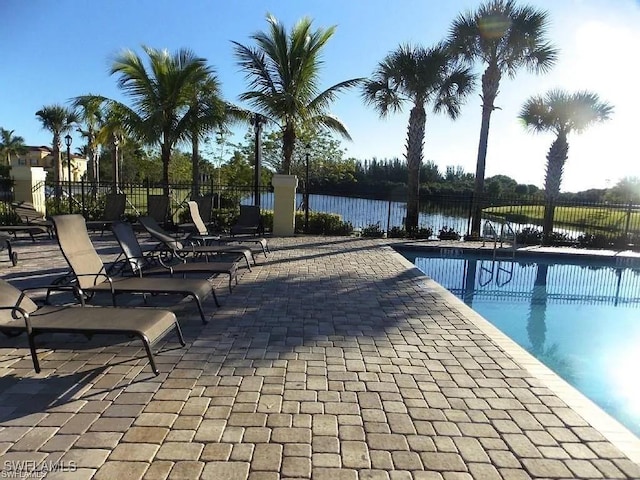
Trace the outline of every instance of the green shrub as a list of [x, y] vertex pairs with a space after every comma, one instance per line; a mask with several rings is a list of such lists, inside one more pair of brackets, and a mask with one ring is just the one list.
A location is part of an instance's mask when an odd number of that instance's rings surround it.
[[406, 231], [403, 227], [399, 227], [395, 226], [391, 227], [388, 233], [388, 237], [391, 238], [406, 238], [408, 235]]
[[[353, 231], [352, 223], [343, 221], [340, 215], [322, 212], [309, 212], [309, 217], [308, 234], [336, 235], [350, 235]], [[305, 216], [304, 212], [296, 212], [295, 219], [295, 231], [298, 233], [303, 233], [305, 229]]]
[[525, 245], [536, 245], [541, 243], [543, 238], [542, 231], [530, 227], [526, 227], [516, 233], [516, 240], [518, 244]]
[[586, 233], [583, 235], [578, 236], [578, 247], [585, 248], [592, 248], [596, 249], [603, 248], [607, 248], [611, 246], [611, 239], [606, 236], [602, 234], [592, 234]]
[[402, 227], [397, 227], [397, 226], [390, 229], [387, 234], [388, 238], [403, 238], [422, 239], [426, 239], [430, 238], [433, 234], [433, 229], [429, 227], [424, 227], [415, 229], [408, 232]]
[[[421, 239], [429, 239], [433, 234], [433, 229], [429, 227], [422, 227], [408, 233], [410, 238]], [[459, 240], [459, 236], [458, 234], [458, 238]]]
[[379, 223], [371, 224], [361, 229], [361, 237], [378, 238], [382, 238], [385, 232], [381, 228]]
[[460, 240], [461, 236], [457, 231], [451, 227], [445, 226], [441, 228], [438, 234], [438, 238], [441, 240]]

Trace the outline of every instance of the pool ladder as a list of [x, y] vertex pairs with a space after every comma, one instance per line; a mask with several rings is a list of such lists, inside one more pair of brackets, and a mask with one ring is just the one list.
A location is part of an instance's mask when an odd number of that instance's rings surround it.
[[[490, 220], [486, 220], [483, 229], [483, 246], [486, 246], [486, 233], [493, 241], [492, 259], [489, 267], [485, 265], [485, 261], [481, 261], [480, 268], [479, 282], [480, 286], [485, 286], [493, 281], [495, 275], [495, 282], [498, 287], [504, 286], [510, 282], [513, 276], [515, 253], [517, 248], [516, 233], [508, 222], [501, 222], [500, 232], [499, 235], [494, 225]], [[502, 258], [498, 257], [499, 251], [497, 245], [499, 240], [501, 250], [503, 246], [506, 228], [510, 232], [513, 240], [508, 257]], [[489, 278], [482, 278], [487, 276]]]

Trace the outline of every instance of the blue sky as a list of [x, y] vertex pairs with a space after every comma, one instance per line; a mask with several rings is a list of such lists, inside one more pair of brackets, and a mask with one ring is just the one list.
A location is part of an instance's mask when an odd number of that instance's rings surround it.
[[[453, 19], [460, 13], [477, 7], [480, 2], [465, 0], [434, 1], [430, 0], [322, 0], [234, 1], [114, 0], [90, 3], [70, 0], [0, 0], [0, 45], [5, 63], [0, 79], [0, 125], [24, 137], [28, 145], [50, 145], [50, 135], [42, 129], [34, 113], [44, 105], [66, 102], [74, 96], [93, 93], [123, 100], [108, 70], [113, 56], [126, 47], [140, 52], [141, 44], [172, 51], [185, 46], [208, 60], [218, 73], [226, 100], [236, 102], [247, 86], [233, 55], [231, 40], [250, 44], [250, 34], [266, 29], [265, 14], [271, 12], [289, 28], [300, 16], [311, 16], [316, 27], [336, 25], [338, 29], [324, 52], [323, 88], [349, 78], [369, 76], [382, 58], [401, 43], [410, 42], [429, 46], [444, 38]], [[571, 92], [586, 89], [594, 91], [616, 108], [611, 121], [569, 138], [570, 148], [562, 189], [568, 191], [611, 186], [624, 176], [640, 176], [640, 166], [635, 139], [638, 131], [637, 113], [640, 109], [640, 92], [635, 88], [637, 47], [640, 43], [640, 4], [633, 0], [539, 0], [526, 3], [550, 12], [550, 38], [561, 51], [557, 66], [544, 77], [521, 72], [515, 79], [503, 78], [492, 119], [487, 160], [487, 175], [506, 174], [521, 182], [543, 186], [545, 157], [554, 136], [528, 133], [516, 119], [521, 106], [530, 97], [558, 87]], [[384, 120], [362, 103], [359, 90], [341, 95], [332, 110], [348, 127], [354, 142], [344, 142], [348, 155], [361, 159], [403, 157], [409, 109]], [[435, 161], [443, 171], [447, 165], [460, 165], [468, 172], [474, 172], [480, 123], [479, 91], [471, 96], [455, 123], [444, 116], [428, 115], [424, 159]], [[81, 139], [74, 138], [74, 148]]]

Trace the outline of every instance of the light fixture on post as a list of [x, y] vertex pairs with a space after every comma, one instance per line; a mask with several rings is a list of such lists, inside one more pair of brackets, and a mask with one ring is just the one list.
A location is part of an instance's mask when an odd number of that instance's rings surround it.
[[305, 168], [305, 181], [304, 200], [305, 218], [305, 222], [304, 227], [305, 233], [308, 233], [309, 221], [309, 165], [311, 146], [310, 144], [305, 144], [305, 157], [306, 161]]
[[67, 134], [64, 138], [65, 140], [65, 144], [67, 148], [67, 162], [68, 184], [69, 208], [69, 213], [72, 214], [72, 203], [71, 180], [71, 169], [70, 148], [72, 143], [72, 139], [71, 135]]
[[113, 141], [112, 139], [113, 146], [113, 182], [112, 193], [118, 193], [119, 180], [118, 155], [119, 139], [117, 135], [113, 133]]

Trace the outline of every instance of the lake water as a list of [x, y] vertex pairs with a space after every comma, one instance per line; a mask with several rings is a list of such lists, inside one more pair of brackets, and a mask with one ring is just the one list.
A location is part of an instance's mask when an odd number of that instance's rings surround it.
[[[331, 213], [340, 215], [344, 221], [350, 222], [356, 229], [378, 224], [382, 230], [386, 231], [390, 228], [402, 226], [406, 213], [406, 202], [400, 202], [336, 196], [311, 194], [309, 203], [310, 211]], [[421, 211], [419, 218], [419, 227], [431, 227], [436, 235], [440, 229], [446, 226], [452, 228], [462, 234], [467, 232], [467, 217], [448, 214], [436, 211]], [[261, 195], [261, 207], [272, 211], [274, 204], [274, 193], [266, 193]], [[299, 210], [303, 210], [303, 194], [296, 194], [296, 205]], [[247, 197], [240, 203], [245, 204], [252, 204], [252, 197]]]

